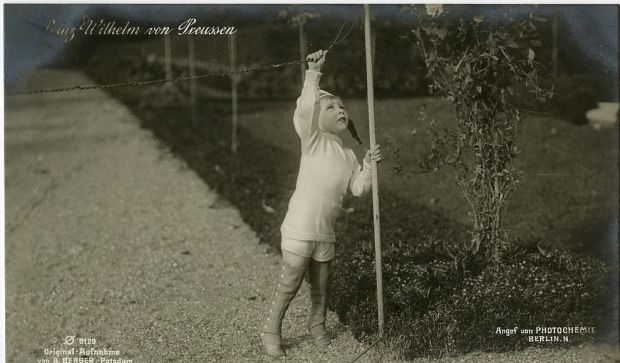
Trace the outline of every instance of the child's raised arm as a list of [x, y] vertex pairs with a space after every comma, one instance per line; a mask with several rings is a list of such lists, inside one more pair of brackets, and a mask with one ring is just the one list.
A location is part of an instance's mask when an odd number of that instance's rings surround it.
[[304, 83], [300, 97], [297, 100], [297, 107], [294, 113], [294, 123], [295, 129], [301, 140], [302, 148], [304, 152], [308, 150], [308, 146], [314, 142], [318, 134], [319, 126], [320, 107], [319, 92], [319, 83], [321, 75], [321, 69], [324, 63], [327, 52], [321, 50], [311, 54], [307, 57], [309, 69], [306, 71]]

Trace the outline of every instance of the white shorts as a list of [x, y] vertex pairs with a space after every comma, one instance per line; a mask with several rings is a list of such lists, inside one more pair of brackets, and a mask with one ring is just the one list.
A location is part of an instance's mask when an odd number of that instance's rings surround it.
[[288, 237], [282, 236], [281, 249], [288, 252], [308, 258], [311, 257], [316, 261], [324, 262], [332, 260], [335, 254], [335, 244], [331, 242], [308, 241], [293, 239]]

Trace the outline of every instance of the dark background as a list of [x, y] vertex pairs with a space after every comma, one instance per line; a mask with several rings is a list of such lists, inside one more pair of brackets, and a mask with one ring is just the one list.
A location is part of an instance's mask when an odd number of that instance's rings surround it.
[[[298, 31], [287, 20], [299, 13], [308, 12], [318, 15], [306, 24], [309, 51], [326, 47], [335, 36], [341, 24], [346, 20], [358, 19], [359, 25], [332, 54], [340, 61], [331, 63], [327, 73], [338, 72], [341, 85], [333, 83], [333, 91], [345, 96], [362, 97], [365, 93], [365, 78], [358, 76], [364, 72], [363, 52], [362, 7], [358, 5], [123, 5], [16, 5], [5, 5], [5, 78], [7, 90], [11, 91], [23, 89], [24, 74], [37, 67], [45, 65], [74, 67], [84, 65], [100, 42], [143, 42], [143, 36], [83, 36], [78, 33], [73, 41], [65, 44], [61, 37], [40, 31], [53, 18], [57, 24], [78, 26], [83, 15], [137, 25], [166, 25], [174, 27], [189, 17], [197, 18], [197, 25], [231, 25], [238, 28], [238, 42], [244, 46], [239, 49], [238, 64], [269, 64], [299, 59]], [[447, 7], [448, 17], [462, 17], [472, 14], [481, 14], [490, 19], [509, 10], [514, 17], [527, 16], [530, 12], [549, 21], [539, 26], [543, 46], [536, 50], [537, 60], [551, 68], [551, 53], [552, 43], [551, 26], [555, 12], [558, 23], [558, 70], [563, 83], [579, 82], [565, 77], [577, 75], [587, 76], [594, 85], [595, 99], [606, 101], [617, 100], [618, 19], [617, 7], [609, 5], [518, 5], [504, 6], [460, 5]], [[400, 5], [383, 5], [371, 7], [377, 33], [376, 82], [377, 96], [424, 95], [427, 89], [419, 58], [408, 40], [403, 38], [415, 24], [415, 18]], [[199, 56], [202, 48], [206, 57], [227, 64], [226, 44], [212, 36], [204, 36], [204, 45], [197, 44]], [[285, 73], [277, 82], [284, 87], [275, 87], [269, 92], [285, 96], [295, 96], [299, 75], [298, 71]], [[249, 96], [265, 95], [265, 90], [246, 89]], [[122, 56], [120, 52], [110, 54], [111, 58]], [[146, 37], [153, 40], [161, 37]]]

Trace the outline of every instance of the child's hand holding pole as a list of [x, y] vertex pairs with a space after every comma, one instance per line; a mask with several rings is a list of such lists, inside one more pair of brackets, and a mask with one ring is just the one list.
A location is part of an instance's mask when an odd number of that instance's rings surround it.
[[374, 148], [368, 150], [365, 156], [364, 160], [364, 164], [367, 165], [371, 165], [371, 162], [374, 161], [378, 164], [382, 159], [379, 145], [378, 144], [374, 146]]
[[325, 62], [325, 56], [326, 58], [327, 51], [319, 50], [319, 51], [309, 54], [306, 59], [308, 62], [308, 69], [316, 72], [320, 72], [322, 67]]

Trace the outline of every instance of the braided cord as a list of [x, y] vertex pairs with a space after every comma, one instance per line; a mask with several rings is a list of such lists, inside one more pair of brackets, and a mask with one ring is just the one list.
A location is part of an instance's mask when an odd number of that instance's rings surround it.
[[144, 86], [174, 82], [186, 81], [193, 79], [199, 79], [211, 77], [227, 77], [236, 74], [265, 71], [272, 70], [296, 64], [306, 63], [306, 60], [297, 60], [288, 62], [263, 66], [251, 68], [241, 69], [234, 72], [232, 71], [211, 73], [193, 76], [187, 76], [150, 80], [129, 82], [105, 84], [101, 85], [77, 85], [69, 87], [34, 90], [26, 92], [26, 94], [35, 94], [60, 92], [80, 90], [105, 89], [123, 87]]

